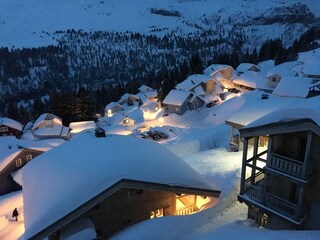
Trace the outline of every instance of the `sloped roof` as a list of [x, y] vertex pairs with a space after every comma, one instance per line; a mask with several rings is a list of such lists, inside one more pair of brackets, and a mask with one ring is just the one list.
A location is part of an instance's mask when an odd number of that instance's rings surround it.
[[241, 63], [241, 65], [240, 63], [236, 69], [238, 72], [244, 72], [248, 71], [251, 67], [254, 67], [258, 69], [259, 70], [260, 70], [259, 66], [256, 65], [251, 63]]
[[96, 123], [93, 121], [82, 121], [80, 122], [72, 122], [69, 124], [69, 128], [70, 128], [72, 133], [74, 133], [82, 131], [86, 129], [92, 129], [96, 128]]
[[116, 107], [120, 107], [118, 108], [124, 109], [123, 106], [116, 102], [111, 102], [105, 106], [105, 111], [108, 111], [106, 110]]
[[182, 106], [182, 105], [192, 93], [180, 90], [172, 89], [163, 101], [162, 103], [164, 104], [171, 105]]
[[195, 75], [191, 75], [188, 77], [182, 82], [176, 85], [176, 89], [184, 90], [185, 91], [189, 91], [193, 89], [195, 87], [202, 83], [206, 83], [207, 82], [211, 79], [215, 79], [214, 78], [207, 75], [201, 74], [193, 74]]
[[304, 77], [290, 77], [284, 76], [278, 84], [276, 88], [274, 89], [273, 94], [279, 95], [280, 96], [295, 97], [299, 97], [306, 98], [309, 92], [309, 89], [312, 85], [311, 80], [312, 82], [312, 79]]
[[228, 68], [233, 68], [229, 65], [223, 64], [211, 64], [211, 65], [204, 69], [203, 73], [206, 75], [210, 75], [215, 72], [221, 70]]
[[145, 85], [141, 85], [143, 86], [140, 86], [138, 90], [143, 93], [150, 92], [150, 91], [154, 91], [154, 89], [152, 89], [152, 88]]
[[286, 105], [259, 118], [247, 125], [245, 128], [252, 128], [274, 123], [287, 122], [293, 121], [295, 120], [310, 119], [315, 122], [320, 127], [320, 108], [319, 110], [320, 102], [320, 96], [310, 98], [306, 99], [302, 99], [302, 100], [293, 105]]
[[55, 125], [51, 128], [40, 128], [34, 131], [33, 130], [33, 134], [39, 137], [59, 137], [67, 137], [70, 131], [70, 128], [66, 127], [62, 125]]
[[25, 238], [29, 238], [40, 231], [49, 226], [111, 186], [123, 179], [165, 184], [172, 186], [192, 187], [213, 190], [213, 186], [198, 173], [174, 154], [161, 145], [148, 140], [131, 137], [109, 135], [105, 138], [96, 138], [93, 133], [82, 132], [72, 140], [39, 156], [29, 163], [23, 170], [23, 185], [25, 228]]
[[32, 129], [36, 129], [44, 120], [52, 120], [55, 125], [62, 125], [62, 119], [51, 113], [43, 113], [43, 115], [42, 113], [34, 123]]
[[270, 94], [268, 99], [261, 99], [262, 91], [254, 90], [228, 100], [228, 104], [233, 107], [234, 114], [227, 119], [226, 120], [227, 123], [238, 125], [245, 126], [258, 119], [261, 117], [273, 112], [284, 106], [291, 106], [305, 99], [293, 98], [283, 98]]
[[249, 71], [247, 71], [240, 75], [238, 78], [234, 79], [233, 78], [233, 83], [240, 84], [244, 86], [250, 87], [254, 89], [258, 88], [258, 87], [262, 81], [263, 78], [259, 72]]
[[117, 102], [120, 103], [124, 101], [128, 98], [131, 97], [137, 100], [138, 102], [139, 98], [139, 97], [133, 94], [126, 93], [120, 98], [121, 99]]
[[7, 166], [7, 165], [11, 163], [11, 162], [18, 154], [22, 152], [22, 149], [20, 149], [16, 147], [12, 147], [12, 149], [0, 153], [0, 172], [4, 170]]
[[2, 125], [2, 124], [11, 128], [21, 131], [23, 129], [23, 125], [17, 121], [14, 120], [9, 118], [3, 117], [5, 118], [0, 118], [0, 125]]

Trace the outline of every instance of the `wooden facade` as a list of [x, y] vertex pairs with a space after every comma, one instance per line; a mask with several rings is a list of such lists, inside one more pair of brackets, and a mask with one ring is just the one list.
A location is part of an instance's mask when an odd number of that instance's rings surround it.
[[[123, 179], [90, 200], [64, 217], [29, 239], [42, 239], [47, 237], [51, 240], [55, 240], [60, 239], [61, 229], [65, 229], [67, 225], [82, 219], [90, 219], [93, 223], [98, 239], [106, 239], [118, 231], [124, 228], [139, 222], [156, 217], [178, 215], [183, 215], [195, 212], [199, 209], [196, 201], [191, 201], [186, 199], [186, 195], [198, 195], [202, 197], [215, 198], [219, 198], [220, 191], [184, 187], [139, 181]], [[185, 203], [185, 207], [177, 209], [176, 204], [177, 198], [181, 202]]]
[[10, 161], [10, 162], [0, 173], [0, 195], [3, 195], [9, 193], [13, 191], [21, 190], [21, 186], [14, 181], [11, 175], [11, 173], [12, 173], [18, 170], [28, 163], [30, 161], [42, 153], [44, 152], [42, 151], [32, 149], [24, 148]]
[[20, 129], [16, 129], [12, 127], [7, 125], [0, 122], [0, 136], [14, 136], [18, 138], [21, 137], [22, 131]]
[[[257, 127], [240, 130], [241, 135], [244, 139], [243, 160], [242, 166], [241, 187], [240, 193], [238, 196], [239, 201], [244, 202], [249, 206], [248, 217], [254, 219], [260, 224], [272, 229], [320, 229], [320, 219], [317, 217], [320, 212], [320, 127], [308, 119], [287, 122], [275, 123]], [[263, 136], [269, 134], [268, 150], [260, 149], [258, 145], [260, 136]], [[249, 155], [248, 146], [249, 140], [253, 140], [254, 146], [253, 153]]]
[[0, 125], [0, 136], [14, 136], [19, 137], [21, 133], [22, 132], [18, 130], [4, 125]]
[[165, 106], [165, 112], [168, 113], [175, 113], [181, 115], [186, 112], [189, 108], [189, 101], [192, 97], [194, 95], [190, 93], [189, 97], [185, 99], [185, 100], [181, 105], [169, 104], [164, 104]]

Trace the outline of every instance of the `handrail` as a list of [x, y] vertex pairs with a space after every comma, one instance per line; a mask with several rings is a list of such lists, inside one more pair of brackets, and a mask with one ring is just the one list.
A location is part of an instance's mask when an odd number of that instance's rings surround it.
[[278, 158], [279, 158], [292, 162], [296, 164], [303, 165], [303, 161], [296, 160], [283, 155], [272, 152], [272, 156], [274, 156]]
[[280, 155], [274, 154], [272, 154], [269, 161], [269, 164], [266, 165], [271, 167], [287, 174], [301, 178], [304, 178], [303, 163], [299, 162], [298, 162], [289, 158], [284, 157]]

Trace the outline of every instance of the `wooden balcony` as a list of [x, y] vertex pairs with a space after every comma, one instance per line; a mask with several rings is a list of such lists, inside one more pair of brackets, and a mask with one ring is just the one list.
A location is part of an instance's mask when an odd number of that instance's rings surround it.
[[288, 217], [296, 220], [297, 206], [297, 205], [285, 200], [278, 197], [274, 195], [268, 193], [267, 192], [266, 197], [265, 205], [270, 208]]
[[301, 179], [305, 179], [306, 176], [305, 175], [303, 163], [305, 163], [290, 158], [273, 153], [272, 154], [270, 157], [270, 160], [267, 165], [268, 167], [272, 168], [289, 175], [300, 178]]
[[[248, 183], [246, 180], [245, 189], [243, 196], [246, 196], [245, 200], [255, 205], [257, 205], [280, 216], [282, 216], [291, 221], [295, 222], [301, 222], [303, 218], [300, 215], [298, 209], [298, 205], [285, 200], [269, 193], [266, 193], [265, 197], [264, 195], [263, 197], [263, 189], [260, 183], [259, 184], [251, 185], [248, 180]], [[243, 199], [241, 195], [238, 196]]]
[[262, 188], [260, 186], [250, 185], [251, 184], [246, 184], [245, 186], [245, 190], [244, 194], [250, 198], [260, 203], [262, 203], [263, 197]]

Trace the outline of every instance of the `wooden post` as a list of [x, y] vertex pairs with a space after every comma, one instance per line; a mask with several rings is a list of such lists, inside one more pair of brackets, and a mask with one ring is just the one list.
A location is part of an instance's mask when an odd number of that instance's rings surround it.
[[254, 142], [253, 157], [251, 173], [251, 185], [254, 185], [255, 183], [256, 168], [257, 160], [258, 148], [258, 144], [259, 136], [255, 136], [254, 138]]
[[240, 187], [240, 194], [243, 194], [245, 189], [246, 167], [247, 154], [248, 148], [248, 138], [245, 138], [244, 141], [243, 151], [242, 166], [241, 178]]
[[299, 193], [297, 207], [295, 214], [295, 219], [298, 220], [301, 216], [301, 215], [303, 208], [304, 191], [305, 189], [304, 185], [300, 184], [298, 185], [299, 189]]
[[265, 205], [266, 199], [267, 189], [268, 191], [267, 187], [268, 189], [269, 174], [270, 173], [265, 173], [263, 185], [262, 196], [261, 203]]
[[312, 132], [310, 131], [308, 131], [307, 141], [306, 146], [304, 159], [303, 166], [303, 174], [302, 178], [305, 179], [306, 179], [308, 174], [308, 170], [310, 170], [310, 165], [311, 163], [310, 158], [310, 154], [312, 139]]

